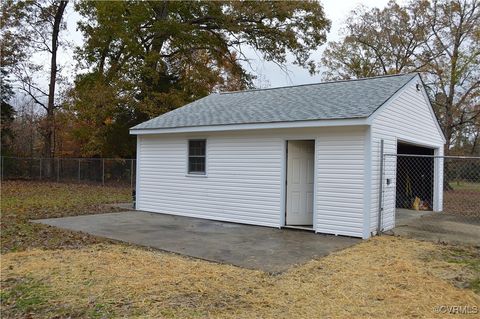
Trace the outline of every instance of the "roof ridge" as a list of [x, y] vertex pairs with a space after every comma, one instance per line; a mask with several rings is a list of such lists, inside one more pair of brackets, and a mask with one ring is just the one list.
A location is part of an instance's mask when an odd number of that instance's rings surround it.
[[411, 72], [407, 73], [392, 74], [375, 76], [362, 78], [353, 79], [339, 80], [335, 80], [315, 83], [311, 83], [294, 85], [284, 86], [271, 88], [253, 89], [244, 90], [230, 91], [216, 93], [221, 95], [224, 94], [247, 93], [248, 92], [262, 91], [293, 88], [297, 87], [312, 86], [326, 84], [336, 83], [351, 82], [367, 80], [382, 78], [412, 75], [412, 78], [418, 74], [418, 72]]

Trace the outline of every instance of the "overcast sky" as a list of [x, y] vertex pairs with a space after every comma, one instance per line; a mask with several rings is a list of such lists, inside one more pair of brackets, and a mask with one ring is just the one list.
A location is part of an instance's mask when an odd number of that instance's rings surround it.
[[[275, 87], [320, 82], [321, 79], [320, 75], [311, 76], [307, 70], [294, 65], [290, 63], [287, 66], [288, 72], [286, 73], [273, 63], [264, 62], [259, 56], [252, 51], [247, 55], [252, 59], [251, 66], [247, 66], [247, 70], [255, 74], [259, 77], [258, 83], [263, 87]], [[329, 41], [338, 39], [340, 35], [339, 32], [351, 10], [362, 4], [371, 8], [375, 7], [382, 8], [388, 3], [388, 0], [321, 0], [326, 14], [332, 23], [331, 29], [327, 40]], [[73, 5], [69, 5], [66, 16], [67, 26], [67, 30], [63, 33], [62, 38], [68, 40], [72, 45], [70, 49], [64, 49], [60, 52], [59, 63], [62, 67], [62, 74], [70, 78], [75, 72], [75, 62], [73, 58], [73, 47], [78, 46], [82, 44], [82, 36], [76, 29], [79, 16], [73, 9]], [[325, 46], [324, 45], [312, 54], [312, 58], [316, 61], [320, 61], [321, 53]]]
[[[294, 85], [321, 82], [321, 75], [319, 74], [312, 76], [309, 74], [308, 70], [291, 64], [287, 66], [289, 70], [288, 74], [279, 69], [279, 67], [273, 63], [262, 62], [261, 59], [256, 58], [254, 64], [257, 70], [258, 75], [265, 79], [269, 82], [271, 87], [276, 87], [290, 85]], [[326, 41], [332, 41], [340, 39], [340, 30], [343, 26], [347, 17], [351, 11], [360, 5], [364, 5], [370, 8], [376, 7], [381, 8], [385, 7], [389, 0], [321, 0], [327, 17], [331, 22], [331, 28]], [[320, 60], [322, 51], [326, 47], [324, 45], [311, 55], [316, 62]]]

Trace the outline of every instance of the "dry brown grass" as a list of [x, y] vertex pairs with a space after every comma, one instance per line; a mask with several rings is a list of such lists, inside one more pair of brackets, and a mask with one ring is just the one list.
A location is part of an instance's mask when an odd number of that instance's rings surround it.
[[[84, 316], [175, 317], [288, 318], [339, 317], [348, 318], [437, 317], [432, 307], [443, 305], [463, 305], [480, 307], [480, 298], [471, 291], [457, 288], [443, 278], [464, 271], [461, 265], [450, 263], [430, 256], [438, 256], [444, 248], [436, 244], [392, 237], [381, 237], [369, 240], [348, 249], [294, 268], [281, 275], [274, 276], [261, 272], [207, 262], [165, 253], [117, 245], [103, 244], [80, 249], [55, 251], [35, 250], [3, 255], [2, 266], [3, 294], [7, 296], [15, 283], [21, 278], [28, 278], [43, 285], [48, 291], [48, 306], [34, 308], [37, 317], [61, 316]], [[4, 314], [18, 314], [12, 305], [7, 304]]]

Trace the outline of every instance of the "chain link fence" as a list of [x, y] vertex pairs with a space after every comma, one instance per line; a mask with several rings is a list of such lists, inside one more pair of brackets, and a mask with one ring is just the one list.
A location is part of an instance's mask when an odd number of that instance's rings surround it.
[[135, 159], [94, 158], [39, 158], [1, 157], [1, 181], [14, 179], [76, 183], [89, 183], [118, 186], [129, 186], [133, 189], [135, 188], [136, 172], [136, 166]]
[[393, 213], [395, 227], [407, 226], [411, 228], [442, 234], [451, 233], [462, 233], [466, 236], [480, 236], [480, 157], [467, 157], [420, 155], [384, 154], [381, 195], [382, 201], [382, 218], [387, 219], [391, 209]]

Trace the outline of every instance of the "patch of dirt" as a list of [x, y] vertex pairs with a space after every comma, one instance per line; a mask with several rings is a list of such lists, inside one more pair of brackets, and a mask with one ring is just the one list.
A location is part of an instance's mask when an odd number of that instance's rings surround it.
[[457, 215], [461, 218], [462, 216], [474, 218], [479, 222], [480, 216], [480, 190], [457, 189], [453, 190], [444, 192], [444, 213], [448, 213], [452, 214]]

